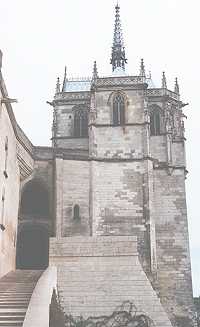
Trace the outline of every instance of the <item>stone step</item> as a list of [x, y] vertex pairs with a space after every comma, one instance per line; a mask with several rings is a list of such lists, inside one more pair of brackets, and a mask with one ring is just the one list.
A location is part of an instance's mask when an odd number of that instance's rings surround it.
[[11, 312], [0, 312], [0, 317], [5, 316], [24, 316], [25, 312], [26, 311], [18, 312], [15, 311]]
[[0, 322], [3, 321], [12, 321], [10, 322], [15, 321], [24, 321], [24, 316], [0, 316]]
[[32, 292], [17, 292], [19, 291], [15, 292], [1, 292], [0, 290], [0, 296], [6, 294], [11, 295], [20, 294], [24, 295], [23, 294], [25, 295], [32, 294]]
[[21, 304], [28, 303], [30, 299], [26, 299], [25, 301], [25, 299], [23, 300], [19, 299], [21, 300], [18, 299], [14, 300], [15, 299], [11, 299], [8, 301], [9, 300], [0, 301], [0, 306], [6, 304], [13, 304], [11, 303], [16, 304], [17, 303]]
[[17, 294], [13, 295], [4, 295], [0, 296], [0, 300], [3, 299], [9, 299], [7, 300], [12, 299], [29, 299], [31, 295], [32, 294], [24, 295]]
[[0, 298], [7, 297], [12, 297], [16, 296], [21, 297], [27, 297], [31, 295], [33, 293], [28, 293], [24, 294], [26, 293], [23, 294], [16, 292], [12, 294], [7, 293], [1, 294], [0, 293]]
[[0, 323], [0, 327], [19, 327], [23, 326], [23, 321], [11, 321], [13, 322], [9, 321], [1, 321]]
[[30, 297], [24, 297], [18, 298], [20, 297], [14, 297], [10, 298], [4, 297], [6, 298], [0, 298], [0, 303], [5, 302], [5, 301], [9, 302], [12, 301], [10, 302], [15, 301], [29, 301], [30, 299]]
[[17, 270], [10, 273], [0, 279], [0, 327], [22, 327], [23, 323], [30, 300], [32, 294], [36, 284], [38, 280], [41, 275], [42, 271], [35, 271]]
[[27, 311], [23, 308], [15, 308], [11, 309], [9, 306], [9, 309], [1, 308], [0, 309], [0, 315], [2, 312], [3, 314], [6, 313], [4, 314], [9, 313], [11, 314], [14, 313], [19, 314], [17, 313], [21, 314], [19, 313], [25, 314], [26, 312]]
[[9, 310], [18, 309], [27, 309], [28, 305], [27, 307], [27, 304], [12, 304], [12, 305], [10, 304], [8, 305], [2, 305], [0, 306], [0, 310], [3, 309], [11, 309]]
[[16, 302], [12, 302], [10, 303], [4, 303], [0, 304], [0, 309], [7, 308], [23, 308], [27, 307], [27, 302], [22, 302], [20, 303]]
[[8, 303], [14, 301], [14, 302], [19, 301], [24, 301], [22, 302], [27, 301], [31, 300], [30, 299], [30, 296], [26, 298], [24, 297], [15, 297], [9, 298], [5, 297], [1, 299], [0, 298], [0, 303], [6, 303], [4, 302]]
[[25, 304], [29, 303], [29, 299], [27, 300], [15, 300], [13, 299], [11, 300], [7, 301], [9, 300], [0, 301], [0, 307], [1, 305], [16, 304]]

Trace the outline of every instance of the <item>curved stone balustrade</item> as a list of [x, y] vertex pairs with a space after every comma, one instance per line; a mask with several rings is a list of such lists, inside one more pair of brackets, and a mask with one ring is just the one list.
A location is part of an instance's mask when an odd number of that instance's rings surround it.
[[23, 327], [49, 327], [49, 309], [53, 292], [54, 289], [56, 289], [57, 281], [57, 268], [53, 266], [46, 269], [38, 281], [32, 295], [28, 308], [26, 315], [24, 320]]

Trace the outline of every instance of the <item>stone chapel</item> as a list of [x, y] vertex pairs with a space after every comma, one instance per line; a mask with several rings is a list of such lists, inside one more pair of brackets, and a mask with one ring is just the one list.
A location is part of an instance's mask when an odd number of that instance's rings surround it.
[[[132, 76], [126, 72], [127, 59], [122, 34], [119, 5], [115, 6], [114, 35], [111, 58], [112, 73], [108, 76], [100, 76], [95, 61], [92, 77], [87, 79], [68, 79], [66, 68], [62, 82], [58, 78], [54, 98], [48, 103], [53, 114], [52, 137], [52, 146], [34, 146], [17, 123], [12, 107], [13, 99], [9, 98], [1, 70], [0, 74], [0, 326], [15, 326], [40, 327], [49, 326], [49, 306], [54, 289], [63, 312], [74, 317], [80, 316], [85, 319], [92, 317], [109, 316], [118, 307], [124, 303], [133, 303], [139, 313], [149, 317], [155, 327], [195, 327], [188, 232], [185, 185], [187, 172], [185, 158], [184, 114], [183, 109], [186, 104], [181, 101], [178, 81], [176, 77], [174, 91], [168, 90], [166, 77], [163, 71], [161, 87], [155, 87], [151, 76], [146, 74], [143, 58], [138, 72]], [[2, 53], [0, 59], [0, 69], [2, 65]]]

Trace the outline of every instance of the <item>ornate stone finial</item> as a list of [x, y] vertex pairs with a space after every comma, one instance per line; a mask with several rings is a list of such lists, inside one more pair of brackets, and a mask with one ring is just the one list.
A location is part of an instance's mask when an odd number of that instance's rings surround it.
[[141, 59], [140, 70], [140, 76], [145, 78], [146, 76], [144, 63], [144, 59]]
[[121, 27], [120, 14], [120, 8], [118, 2], [115, 7], [115, 12], [116, 10], [115, 17], [114, 35], [113, 42], [111, 59], [110, 63], [112, 64], [112, 69], [113, 73], [117, 68], [122, 68], [122, 70], [125, 70], [125, 65], [127, 62], [127, 60], [125, 54], [125, 49], [123, 39], [122, 31]]
[[167, 82], [165, 74], [165, 72], [163, 72], [162, 77], [162, 88], [167, 88]]
[[98, 78], [98, 74], [97, 65], [96, 61], [94, 61], [93, 72], [93, 80], [96, 80]]
[[61, 93], [60, 92], [60, 79], [58, 76], [56, 86], [56, 90], [55, 94]]
[[64, 77], [63, 81], [62, 92], [64, 92], [67, 80], [67, 68], [65, 65]]
[[152, 77], [152, 74], [150, 70], [149, 72], [149, 79], [153, 78]]
[[174, 92], [179, 95], [180, 94], [179, 91], [180, 93], [179, 87], [178, 80], [179, 79], [175, 78], [175, 83]]

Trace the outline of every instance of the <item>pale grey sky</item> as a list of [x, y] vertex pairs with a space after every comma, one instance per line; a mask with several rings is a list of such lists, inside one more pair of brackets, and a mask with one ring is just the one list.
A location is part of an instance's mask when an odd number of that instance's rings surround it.
[[[50, 144], [52, 118], [51, 106], [46, 105], [46, 100], [52, 100], [57, 76], [63, 77], [64, 66], [67, 65], [68, 74], [75, 77], [91, 75], [93, 61], [97, 59], [99, 75], [111, 74], [111, 67], [109, 63], [113, 34], [114, 10], [115, 0], [0, 0], [0, 47], [4, 54], [3, 61], [3, 73], [10, 96], [18, 99], [19, 103], [13, 106], [18, 122], [35, 145], [46, 145]], [[173, 89], [175, 76], [179, 77], [180, 89], [183, 101], [189, 102], [190, 106], [185, 107], [185, 113], [188, 117], [186, 124], [187, 150], [187, 161], [189, 173], [187, 180], [187, 198], [194, 287], [194, 295], [200, 295], [200, 234], [199, 195], [200, 169], [199, 136], [200, 110], [198, 97], [200, 84], [200, 52], [199, 41], [200, 21], [199, 17], [200, 7], [200, 0], [120, 0], [122, 25], [128, 60], [128, 72], [134, 75], [138, 74], [140, 58], [144, 58], [147, 71], [151, 70], [153, 79], [157, 87], [160, 87], [162, 70], [166, 72], [168, 87]]]

